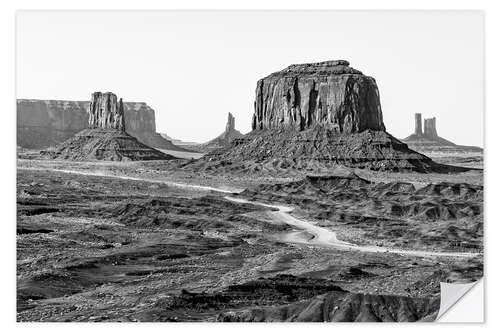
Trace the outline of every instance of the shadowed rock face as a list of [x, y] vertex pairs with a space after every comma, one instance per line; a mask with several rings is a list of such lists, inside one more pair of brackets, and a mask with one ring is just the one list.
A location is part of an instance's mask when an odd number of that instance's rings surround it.
[[258, 130], [282, 128], [292, 128], [298, 130], [302, 130], [319, 125], [326, 125], [341, 133], [358, 133], [368, 129], [385, 131], [380, 104], [378, 88], [374, 79], [349, 66], [349, 62], [342, 60], [315, 63], [292, 65], [281, 71], [272, 74], [258, 81], [256, 90], [255, 111], [252, 124], [252, 130]]
[[92, 94], [90, 103], [87, 111], [89, 115], [89, 128], [116, 129], [121, 131], [125, 131], [125, 123], [124, 118], [123, 103], [121, 97], [118, 102], [115, 94], [108, 92], [104, 93], [96, 92]]

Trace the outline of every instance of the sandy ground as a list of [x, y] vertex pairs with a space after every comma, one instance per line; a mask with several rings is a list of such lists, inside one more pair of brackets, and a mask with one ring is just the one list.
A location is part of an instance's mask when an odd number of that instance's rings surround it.
[[189, 152], [185, 152], [172, 150], [162, 149], [157, 149], [169, 155], [171, 155], [175, 157], [186, 159], [197, 159], [203, 156], [204, 155], [203, 153]]

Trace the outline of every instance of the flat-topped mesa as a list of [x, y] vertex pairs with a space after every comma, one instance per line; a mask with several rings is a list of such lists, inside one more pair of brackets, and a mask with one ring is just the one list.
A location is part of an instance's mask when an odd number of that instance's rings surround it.
[[385, 131], [377, 86], [375, 80], [359, 71], [350, 67], [348, 62], [343, 60], [314, 63], [292, 65], [281, 71], [272, 74], [258, 81], [256, 90], [255, 109], [252, 122], [252, 130], [259, 130], [285, 128], [291, 128], [301, 131], [321, 124], [340, 133], [358, 133], [368, 129]]
[[117, 102], [117, 96], [110, 92], [103, 93], [99, 92], [94, 92], [91, 97], [91, 100], [88, 108], [89, 120], [89, 128], [114, 129], [122, 131], [125, 131], [125, 127], [123, 103], [121, 98]]

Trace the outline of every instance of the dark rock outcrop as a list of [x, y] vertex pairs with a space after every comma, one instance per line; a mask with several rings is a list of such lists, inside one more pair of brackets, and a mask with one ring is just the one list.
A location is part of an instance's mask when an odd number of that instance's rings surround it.
[[243, 137], [242, 133], [235, 129], [235, 120], [234, 116], [230, 113], [228, 113], [228, 119], [226, 124], [225, 131], [220, 135], [214, 139], [200, 146], [200, 149], [204, 151], [208, 151], [219, 148], [226, 147], [230, 146], [233, 140]]
[[[396, 322], [430, 321], [434, 319], [439, 309], [439, 298], [435, 297], [406, 297], [408, 296], [353, 293], [343, 289], [335, 284], [332, 280], [301, 277], [285, 274], [279, 274], [272, 277], [264, 277], [239, 284], [230, 285], [219, 292], [191, 292], [183, 289], [180, 294], [172, 297], [161, 299], [156, 303], [155, 308], [151, 313], [159, 321], [182, 320], [188, 315], [199, 318], [213, 318], [214, 313], [218, 313], [216, 320], [222, 322], [371, 322], [375, 321]], [[359, 275], [359, 270], [354, 270], [358, 279], [370, 278], [371, 274]]]
[[458, 145], [439, 136], [437, 132], [436, 123], [436, 117], [424, 119], [424, 129], [422, 133], [422, 117], [420, 113], [415, 113], [415, 132], [401, 141], [407, 144], [410, 148], [423, 153], [468, 153], [482, 153], [483, 149], [479, 147], [471, 146]]
[[375, 80], [350, 67], [348, 62], [343, 60], [306, 64], [292, 65], [281, 71], [272, 74], [258, 81], [256, 90], [255, 111], [253, 118], [252, 129], [257, 130], [287, 128], [302, 130], [319, 125], [326, 125], [341, 133], [358, 133], [368, 129], [385, 131], [383, 122], [378, 90]]
[[134, 137], [125, 132], [125, 117], [122, 99], [118, 100], [115, 94], [107, 92], [103, 94], [99, 92], [92, 93], [91, 101], [88, 107], [89, 120], [88, 121], [88, 129], [79, 132], [69, 139], [54, 147], [41, 152], [42, 156], [57, 159], [84, 160], [109, 160], [113, 161], [132, 160], [157, 160], [174, 159], [174, 157], [163, 153], [140, 142]]
[[[88, 109], [91, 102], [85, 101], [45, 100], [23, 99], [17, 99], [17, 145], [24, 148], [35, 149], [40, 149], [56, 145], [70, 138], [77, 133], [87, 128], [89, 121]], [[135, 137], [141, 142], [154, 148], [182, 151], [189, 151], [188, 149], [177, 146], [156, 132], [155, 119], [155, 111], [145, 103], [139, 102], [123, 102], [123, 109], [125, 117], [124, 123], [126, 132]]]
[[280, 306], [263, 307], [224, 313], [218, 317], [218, 321], [231, 322], [401, 322], [432, 321], [436, 318], [439, 308], [439, 298], [415, 298], [392, 295], [371, 295], [338, 291], [317, 296], [312, 299]]

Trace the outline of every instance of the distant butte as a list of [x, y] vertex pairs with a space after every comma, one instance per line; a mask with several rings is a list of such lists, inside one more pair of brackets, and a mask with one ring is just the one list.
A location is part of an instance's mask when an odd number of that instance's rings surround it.
[[424, 120], [423, 132], [422, 129], [422, 117], [421, 113], [415, 113], [415, 128], [414, 133], [402, 140], [404, 142], [412, 149], [425, 153], [448, 153], [457, 152], [472, 153], [482, 153], [483, 149], [479, 147], [471, 146], [458, 145], [439, 136], [437, 132], [436, 123], [436, 117], [425, 119]]
[[226, 124], [225, 131], [217, 137], [202, 145], [201, 144], [202, 149], [207, 150], [215, 149], [230, 146], [233, 140], [242, 137], [243, 135], [242, 133], [235, 129], [235, 119], [233, 115], [229, 112], [228, 117]]

